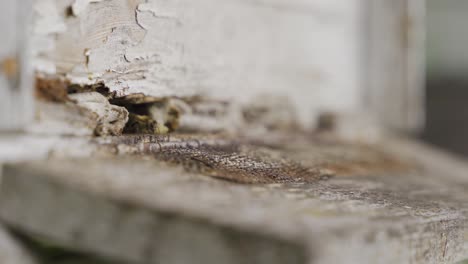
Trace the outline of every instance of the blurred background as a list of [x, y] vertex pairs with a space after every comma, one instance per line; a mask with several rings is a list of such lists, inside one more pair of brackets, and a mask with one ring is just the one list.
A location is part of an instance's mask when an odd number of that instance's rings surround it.
[[468, 0], [427, 0], [427, 75], [426, 84], [427, 88], [426, 101], [427, 113], [426, 128], [422, 136], [424, 140], [455, 153], [468, 156], [468, 54], [466, 50], [468, 37]]

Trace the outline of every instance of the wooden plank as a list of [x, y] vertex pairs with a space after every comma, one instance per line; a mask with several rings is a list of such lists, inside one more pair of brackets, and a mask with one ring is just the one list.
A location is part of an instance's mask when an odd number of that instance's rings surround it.
[[[376, 153], [366, 148], [346, 145], [324, 144], [310, 139], [290, 140], [287, 146], [275, 145], [273, 150], [266, 144], [252, 152], [248, 150], [248, 144], [238, 149], [218, 138], [173, 138], [137, 136], [106, 139], [97, 143], [103, 148], [99, 155], [84, 159], [52, 159], [6, 166], [0, 196], [0, 214], [3, 221], [27, 233], [39, 234], [64, 246], [113, 258], [148, 263], [177, 263], [188, 261], [193, 263], [304, 263], [452, 263], [467, 257], [467, 252], [468, 181], [461, 175], [468, 169], [465, 163], [423, 146], [396, 139], [388, 139], [370, 148], [385, 153], [387, 161], [397, 157], [408, 166], [383, 165], [375, 159]], [[298, 180], [265, 184], [243, 184], [217, 180], [207, 176], [221, 176], [227, 172], [225, 163], [216, 162], [216, 157], [223, 161], [227, 152], [213, 152], [212, 148], [237, 153], [237, 158], [231, 160], [240, 170], [250, 171], [238, 163], [270, 162], [281, 156], [310, 168], [321, 169], [324, 176], [310, 181], [304, 178]], [[168, 153], [172, 148], [179, 152], [199, 150], [198, 158], [188, 162], [179, 154], [180, 159], [161, 161], [160, 153]], [[200, 162], [205, 162], [203, 155], [212, 156], [211, 169], [200, 169]], [[331, 160], [338, 158], [340, 166], [320, 163], [320, 159]], [[251, 177], [258, 177], [258, 171], [250, 170]], [[209, 152], [200, 147], [210, 142]], [[108, 155], [118, 153], [120, 158]]]
[[17, 240], [12, 237], [3, 226], [0, 226], [0, 262], [3, 264], [30, 264], [37, 263], [33, 259], [31, 255], [19, 244]]
[[[34, 66], [40, 73], [65, 75], [76, 83], [103, 82], [123, 95], [129, 93], [142, 93], [153, 96], [205, 94], [225, 101], [236, 97], [242, 103], [258, 100], [257, 96], [267, 93], [289, 97], [299, 114], [299, 119], [307, 126], [313, 125], [313, 121], [322, 110], [343, 112], [361, 110], [363, 99], [382, 122], [393, 128], [416, 130], [423, 124], [423, 23], [424, 4], [421, 0], [350, 2], [345, 6], [332, 2], [325, 4], [320, 2], [306, 3], [298, 0], [287, 4], [280, 1], [266, 5], [261, 3], [253, 5], [232, 1], [227, 2], [232, 8], [203, 8], [213, 3], [181, 4], [161, 3], [157, 6], [178, 18], [180, 23], [173, 23], [154, 14], [154, 2], [129, 7], [123, 1], [76, 1], [77, 14], [66, 16], [67, 5], [42, 0], [35, 3], [36, 17], [33, 36], [30, 42], [21, 40], [28, 34], [28, 19], [18, 19], [14, 17], [30, 18], [31, 5], [23, 1], [18, 9], [15, 1], [6, 2], [2, 17], [4, 44], [0, 52], [3, 71], [2, 86], [19, 88], [2, 89], [4, 101], [0, 125], [8, 129], [18, 128], [32, 118], [31, 63], [26, 63], [29, 44], [34, 57]], [[118, 38], [130, 38], [128, 54], [119, 54], [124, 47], [108, 48], [116, 43], [96, 44], [102, 39], [110, 36], [112, 32]], [[211, 23], [202, 19], [214, 16], [209, 11], [213, 9], [226, 23]], [[165, 58], [166, 70], [156, 68], [157, 61], [153, 61], [155, 55]], [[365, 45], [366, 33], [362, 21], [369, 21], [369, 47]], [[171, 48], [154, 47], [145, 43], [154, 41], [168, 44]], [[111, 9], [120, 16], [110, 16], [100, 13]], [[91, 19], [80, 22], [82, 31], [75, 27], [82, 16]], [[115, 19], [126, 22], [111, 30]], [[275, 40], [278, 29], [283, 29], [280, 39]], [[229, 29], [234, 30], [231, 38], [224, 35]], [[131, 74], [142, 71], [146, 73], [138, 77]], [[86, 23], [95, 19], [98, 27]], [[286, 7], [282, 12], [275, 7], [282, 5]], [[252, 27], [263, 34], [252, 34]], [[277, 16], [271, 24], [263, 22]], [[264, 50], [253, 55], [250, 50]], [[367, 91], [360, 89], [367, 81]], [[281, 50], [284, 56], [277, 56], [277, 50]], [[106, 5], [110, 8], [89, 8]], [[133, 15], [135, 8], [138, 15], [135, 20]], [[298, 8], [308, 11], [302, 15]], [[243, 15], [229, 16], [230, 12]], [[369, 61], [366, 68], [362, 59]], [[168, 33], [161, 33], [160, 27]], [[223, 9], [227, 14], [219, 14]], [[106, 63], [114, 59], [116, 63]]]
[[35, 39], [42, 44], [34, 46], [35, 66], [39, 73], [68, 79], [77, 84], [103, 83], [119, 96], [139, 94], [157, 98], [175, 96], [182, 97], [201, 96], [240, 105], [262, 101], [265, 93], [284, 101], [290, 101], [303, 127], [314, 127], [321, 112], [373, 114], [378, 121], [390, 128], [407, 131], [418, 131], [424, 124], [423, 92], [424, 66], [424, 0], [370, 1], [314, 1], [297, 0], [253, 1], [231, 0], [177, 1], [125, 1], [121, 0], [103, 1], [74, 1], [72, 6], [48, 0], [36, 1]]
[[368, 44], [363, 46], [368, 52], [364, 54], [367, 58], [365, 77], [367, 81], [367, 87], [365, 96], [366, 100], [365, 106], [373, 110], [377, 119], [388, 127], [399, 130], [418, 132], [424, 127], [424, 95], [425, 47], [424, 43], [425, 21], [425, 0], [404, 0], [390, 1], [380, 0], [378, 1], [367, 1], [368, 15], [367, 25], [368, 29], [367, 34]]
[[126, 1], [122, 0], [102, 1], [74, 1], [77, 10], [66, 16], [68, 6], [59, 2], [41, 0], [36, 3], [37, 17], [35, 24], [38, 28], [35, 37], [52, 45], [34, 47], [37, 58], [39, 72], [65, 77], [74, 83], [85, 84], [101, 82], [121, 96], [140, 93], [147, 96], [160, 97], [177, 96], [181, 97], [202, 96], [217, 100], [243, 104], [264, 100], [262, 96], [266, 94], [278, 97], [282, 101], [289, 101], [297, 111], [299, 120], [307, 127], [313, 126], [317, 116], [323, 109], [344, 112], [355, 109], [361, 100], [360, 58], [356, 51], [361, 40], [360, 18], [361, 6], [359, 0], [343, 1], [294, 0], [256, 1], [230, 0], [175, 1]]
[[22, 1], [8, 0], [2, 2], [0, 13], [0, 22], [2, 26], [0, 29], [0, 34], [2, 37], [0, 48], [0, 96], [1, 100], [0, 107], [0, 130], [16, 130], [24, 128], [26, 124], [31, 122], [34, 108], [32, 91], [33, 81], [32, 67], [30, 59], [30, 49], [29, 42], [25, 40], [29, 33], [29, 29], [31, 22], [32, 1]]

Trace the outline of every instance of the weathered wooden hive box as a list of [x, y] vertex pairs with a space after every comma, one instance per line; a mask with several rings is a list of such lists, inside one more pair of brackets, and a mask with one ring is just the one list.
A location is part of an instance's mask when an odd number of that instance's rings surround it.
[[0, 33], [5, 36], [5, 45], [0, 47], [1, 126], [5, 133], [0, 134], [0, 157], [3, 168], [0, 196], [0, 217], [4, 225], [22, 241], [19, 245], [7, 236], [6, 242], [18, 254], [5, 255], [5, 259], [22, 258], [15, 263], [32, 261], [21, 247], [24, 242], [31, 248], [43, 242], [82, 259], [90, 256], [126, 263], [453, 263], [468, 257], [467, 205], [468, 167], [464, 161], [441, 153], [411, 139], [396, 135], [416, 133], [424, 124], [422, 81], [423, 77], [424, 0], [376, 1], [262, 0], [35, 0], [30, 4], [9, 0], [2, 4]]
[[[20, 83], [10, 76], [21, 67], [21, 78], [29, 76], [32, 68], [36, 73], [39, 88], [60, 89], [60, 81], [72, 85], [105, 87], [112, 98], [127, 102], [147, 102], [170, 97], [187, 99], [195, 97], [218, 102], [226, 102], [241, 107], [263, 105], [273, 108], [280, 101], [290, 104], [302, 126], [310, 128], [316, 125], [318, 117], [322, 112], [353, 113], [373, 112], [373, 117], [390, 126], [402, 129], [420, 127], [422, 122], [423, 17], [424, 11], [423, 1], [360, 1], [279, 0], [263, 1], [143, 1], [35, 0], [32, 6], [9, 1], [4, 4], [4, 35], [8, 38], [1, 52], [5, 86], [29, 87], [31, 83], [26, 80]], [[16, 93], [4, 91], [13, 101]], [[31, 60], [27, 63], [20, 61], [24, 57]], [[15, 14], [26, 19], [15, 19]]]

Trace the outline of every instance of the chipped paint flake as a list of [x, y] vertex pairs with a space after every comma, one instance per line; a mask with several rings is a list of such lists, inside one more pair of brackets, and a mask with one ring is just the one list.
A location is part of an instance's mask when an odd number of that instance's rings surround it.
[[180, 22], [177, 15], [175, 11], [161, 11], [157, 4], [154, 2], [149, 2], [138, 5], [137, 10], [139, 12], [150, 12], [155, 18], [168, 19], [172, 19], [176, 20]]
[[79, 16], [82, 12], [86, 10], [87, 6], [91, 3], [95, 3], [103, 1], [101, 0], [75, 0], [75, 1], [72, 6], [72, 11], [75, 16]]
[[87, 109], [93, 112], [97, 115], [98, 119], [98, 124], [95, 130], [95, 134], [100, 135], [120, 135], [122, 132], [128, 120], [128, 112], [125, 108], [113, 105], [110, 104], [107, 99], [102, 95], [96, 92], [89, 92], [85, 93], [79, 93], [70, 95], [70, 98], [76, 101], [78, 105]]

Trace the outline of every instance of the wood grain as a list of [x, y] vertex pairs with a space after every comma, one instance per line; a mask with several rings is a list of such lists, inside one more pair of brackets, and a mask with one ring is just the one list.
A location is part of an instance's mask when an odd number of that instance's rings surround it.
[[[182, 159], [196, 151], [199, 142], [232, 150], [232, 141], [220, 138], [194, 137], [171, 138], [159, 136], [119, 137], [95, 140], [87, 143], [100, 146], [100, 151], [93, 150], [88, 158], [63, 159], [65, 152], [56, 145], [47, 160], [10, 164], [5, 167], [0, 195], [0, 214], [3, 221], [27, 234], [39, 234], [60, 245], [100, 255], [112, 259], [128, 260], [138, 263], [179, 263], [189, 261], [194, 263], [320, 263], [452, 263], [467, 257], [467, 197], [466, 163], [421, 145], [399, 139], [390, 139], [375, 146], [379, 150], [416, 166], [409, 170], [393, 170], [392, 167], [379, 171], [372, 170], [343, 177], [339, 175], [309, 182], [285, 181], [278, 183], [243, 184], [211, 178], [208, 170], [189, 170], [180, 162], [166, 162], [153, 158], [155, 151], [172, 155], [168, 149], [190, 154], [177, 155]], [[297, 146], [290, 144], [279, 152], [290, 160], [309, 166], [321, 156], [333, 160], [327, 147], [311, 144], [306, 146], [302, 143]], [[214, 161], [219, 154], [202, 151], [202, 155], [209, 155], [203, 162], [213, 166], [219, 174], [233, 168]], [[341, 145], [339, 153], [352, 160], [358, 157], [368, 159], [376, 154], [350, 151], [348, 147]], [[244, 178], [263, 176], [261, 166], [257, 172], [254, 166], [238, 173]], [[242, 164], [248, 158], [236, 159], [234, 165], [235, 170], [243, 170]], [[147, 155], [141, 155], [142, 151], [149, 151]]]

